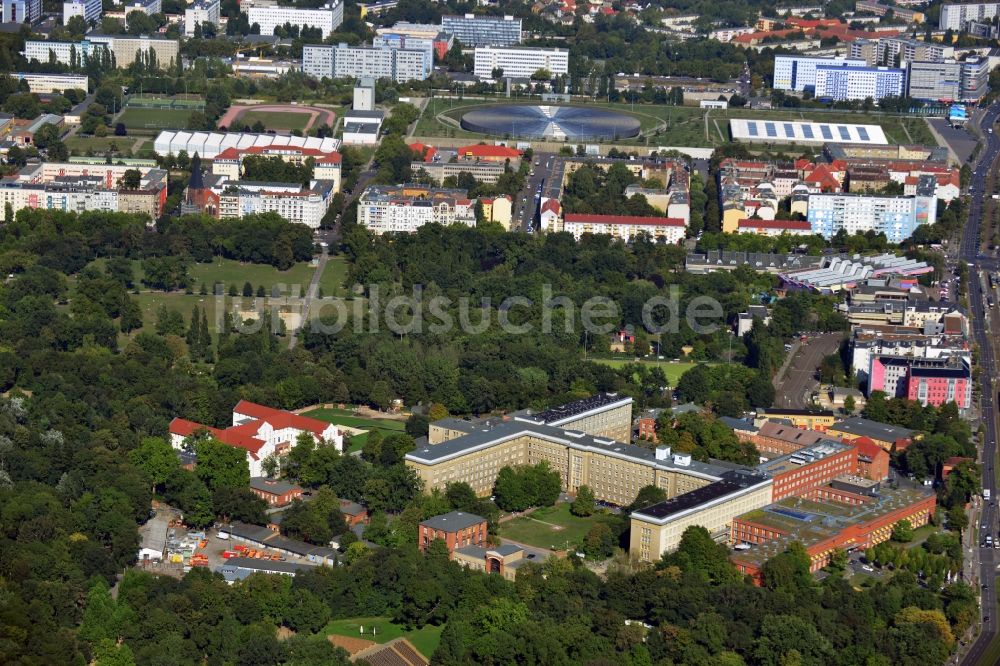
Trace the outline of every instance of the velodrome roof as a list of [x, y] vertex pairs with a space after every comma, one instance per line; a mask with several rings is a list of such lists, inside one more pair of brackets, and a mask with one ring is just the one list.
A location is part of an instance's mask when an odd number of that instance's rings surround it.
[[877, 125], [868, 125], [807, 121], [790, 121], [747, 119], [734, 119], [730, 119], [730, 130], [733, 139], [739, 141], [760, 141], [778, 143], [823, 144], [847, 143], [873, 145], [888, 145], [889, 143], [882, 128]]

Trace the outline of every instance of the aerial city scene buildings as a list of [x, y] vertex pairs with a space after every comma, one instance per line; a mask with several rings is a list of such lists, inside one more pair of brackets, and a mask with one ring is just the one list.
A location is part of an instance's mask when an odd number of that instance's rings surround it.
[[894, 0], [818, 3], [512, 2], [216, 0], [0, 0], [0, 664], [428, 666], [432, 664], [812, 665], [1000, 664], [997, 359], [1000, 355], [1000, 3]]

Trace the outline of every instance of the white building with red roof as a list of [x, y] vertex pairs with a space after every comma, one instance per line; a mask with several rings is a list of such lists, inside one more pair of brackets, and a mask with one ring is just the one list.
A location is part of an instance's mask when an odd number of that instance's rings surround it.
[[562, 211], [560, 203], [556, 198], [542, 198], [541, 202], [539, 226], [541, 231], [546, 232], [551, 232], [562, 231]]
[[676, 244], [684, 239], [686, 234], [686, 226], [683, 219], [651, 216], [630, 216], [587, 214], [569, 214], [564, 215], [563, 230], [572, 234], [577, 241], [584, 234], [608, 235], [628, 243], [640, 234], [646, 234], [656, 241], [672, 244]]
[[184, 450], [185, 441], [194, 434], [206, 433], [224, 444], [245, 450], [251, 478], [263, 476], [263, 460], [272, 455], [284, 456], [294, 447], [300, 434], [306, 433], [312, 436], [314, 442], [336, 447], [338, 451], [343, 451], [343, 432], [335, 425], [316, 419], [242, 400], [233, 408], [233, 426], [224, 429], [216, 428], [181, 418], [174, 418], [169, 425], [171, 446], [176, 450]]
[[230, 147], [219, 153], [212, 161], [212, 174], [225, 176], [230, 180], [240, 180], [245, 172], [243, 162], [248, 156], [277, 157], [288, 163], [300, 165], [311, 159], [313, 163], [313, 180], [333, 181], [333, 193], [339, 192], [341, 185], [341, 166], [342, 158], [339, 152], [296, 146], [270, 145], [272, 146], [251, 146], [246, 148]]

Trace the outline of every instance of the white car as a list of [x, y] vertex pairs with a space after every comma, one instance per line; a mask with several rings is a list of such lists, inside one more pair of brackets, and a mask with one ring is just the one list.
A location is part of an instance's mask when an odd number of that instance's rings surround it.
[[873, 572], [875, 570], [870, 565], [864, 564], [866, 565], [862, 565], [862, 569], [865, 571], [869, 572]]

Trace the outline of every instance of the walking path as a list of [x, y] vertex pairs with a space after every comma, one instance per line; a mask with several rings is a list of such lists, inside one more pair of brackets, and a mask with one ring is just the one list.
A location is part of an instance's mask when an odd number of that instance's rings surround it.
[[309, 325], [310, 319], [310, 308], [313, 301], [317, 296], [320, 282], [324, 270], [329, 260], [328, 247], [322, 247], [322, 254], [318, 260], [318, 264], [307, 289], [302, 308], [302, 317], [299, 330], [292, 332], [290, 336], [288, 349], [290, 350], [296, 347], [298, 340], [298, 333], [304, 328]]

